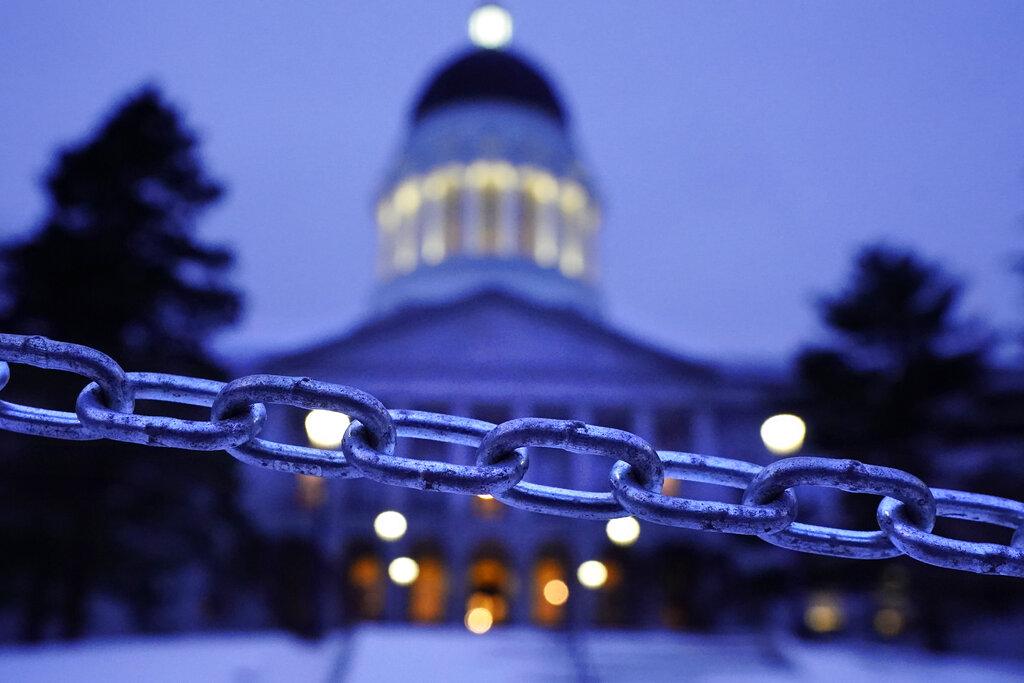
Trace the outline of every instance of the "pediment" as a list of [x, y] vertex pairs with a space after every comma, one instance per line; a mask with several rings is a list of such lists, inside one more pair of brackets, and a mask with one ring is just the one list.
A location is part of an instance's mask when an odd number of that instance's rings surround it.
[[362, 324], [347, 335], [274, 360], [270, 364], [274, 372], [303, 373], [327, 365], [339, 371], [348, 369], [387, 368], [389, 372], [447, 373], [454, 377], [469, 372], [482, 374], [523, 372], [532, 375], [547, 373], [593, 376], [609, 372], [622, 377], [670, 377], [708, 379], [715, 374], [710, 366], [683, 359], [627, 336], [604, 323], [572, 311], [544, 308], [506, 293], [486, 293], [446, 305], [403, 310]]

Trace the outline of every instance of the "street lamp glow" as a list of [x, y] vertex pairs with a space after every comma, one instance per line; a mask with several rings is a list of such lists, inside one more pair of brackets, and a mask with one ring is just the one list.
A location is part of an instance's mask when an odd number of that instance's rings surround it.
[[408, 526], [406, 518], [400, 512], [390, 510], [382, 512], [376, 516], [373, 524], [375, 532], [379, 538], [385, 541], [397, 541], [405, 534]]
[[552, 579], [545, 584], [542, 590], [543, 598], [550, 604], [554, 606], [560, 606], [566, 603], [569, 596], [569, 590], [567, 584], [563, 581], [559, 579]]
[[803, 420], [796, 415], [788, 414], [777, 414], [765, 420], [760, 429], [760, 436], [767, 449], [775, 455], [789, 455], [799, 450], [803, 445], [806, 434], [806, 426]]
[[490, 610], [485, 607], [475, 607], [467, 611], [464, 621], [466, 628], [473, 633], [478, 635], [483, 634], [490, 630], [493, 625], [494, 620], [493, 615]]
[[577, 577], [580, 583], [587, 588], [592, 589], [597, 589], [601, 587], [606, 583], [608, 576], [607, 568], [602, 562], [595, 560], [589, 560], [582, 563], [577, 570]]
[[500, 5], [494, 4], [484, 4], [473, 11], [470, 16], [468, 24], [469, 35], [472, 42], [480, 47], [491, 49], [499, 48], [508, 44], [512, 38], [513, 24], [510, 13]]
[[417, 562], [411, 558], [407, 557], [398, 557], [391, 561], [388, 567], [388, 574], [392, 581], [398, 585], [403, 586], [407, 586], [415, 582], [419, 575], [419, 567]]
[[629, 546], [634, 544], [638, 540], [640, 533], [640, 523], [632, 516], [628, 517], [616, 518], [608, 521], [606, 525], [606, 534], [610, 541], [615, 544], [621, 546]]
[[308, 412], [304, 422], [307, 437], [310, 443], [317, 448], [334, 449], [340, 446], [344, 435], [350, 423], [350, 418], [343, 413], [319, 409]]

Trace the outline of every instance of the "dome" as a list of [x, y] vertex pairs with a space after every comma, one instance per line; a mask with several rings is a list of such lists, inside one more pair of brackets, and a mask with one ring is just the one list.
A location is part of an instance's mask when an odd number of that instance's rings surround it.
[[414, 109], [413, 120], [418, 122], [432, 112], [454, 103], [477, 101], [505, 101], [532, 107], [545, 113], [562, 126], [566, 121], [566, 114], [553, 89], [537, 69], [522, 58], [503, 50], [477, 49], [462, 55], [445, 66], [430, 82], [421, 95]]

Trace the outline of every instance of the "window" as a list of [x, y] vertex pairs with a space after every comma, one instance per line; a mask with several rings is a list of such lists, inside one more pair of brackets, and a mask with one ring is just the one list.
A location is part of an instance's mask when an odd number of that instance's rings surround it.
[[410, 588], [408, 609], [409, 617], [412, 621], [422, 623], [429, 623], [442, 621], [445, 616], [445, 609], [448, 592], [448, 582], [447, 573], [443, 560], [437, 552], [416, 553], [415, 558], [419, 567], [419, 575]]
[[349, 620], [371, 620], [380, 618], [383, 612], [384, 603], [385, 581], [384, 568], [380, 559], [372, 551], [361, 549], [352, 552], [345, 571], [343, 592], [343, 614]]

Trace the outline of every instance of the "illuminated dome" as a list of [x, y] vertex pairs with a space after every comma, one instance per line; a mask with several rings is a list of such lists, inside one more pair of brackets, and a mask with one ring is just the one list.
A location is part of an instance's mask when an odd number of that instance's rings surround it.
[[547, 114], [564, 126], [566, 117], [562, 106], [552, 88], [535, 67], [520, 57], [505, 51], [489, 49], [476, 49], [456, 58], [438, 73], [423, 92], [414, 110], [414, 120], [419, 121], [432, 111], [458, 102], [488, 101], [509, 102], [534, 108]]
[[579, 158], [569, 130], [568, 117], [553, 88], [529, 60], [503, 49], [511, 35], [511, 17], [493, 5], [484, 5], [469, 26], [477, 46], [441, 66], [429, 80], [412, 108], [409, 132], [392, 163], [376, 203], [379, 284], [372, 299], [380, 311], [420, 304], [442, 304], [484, 291], [502, 290], [543, 304], [595, 315], [599, 309], [597, 278], [597, 239], [600, 214], [594, 188]]

